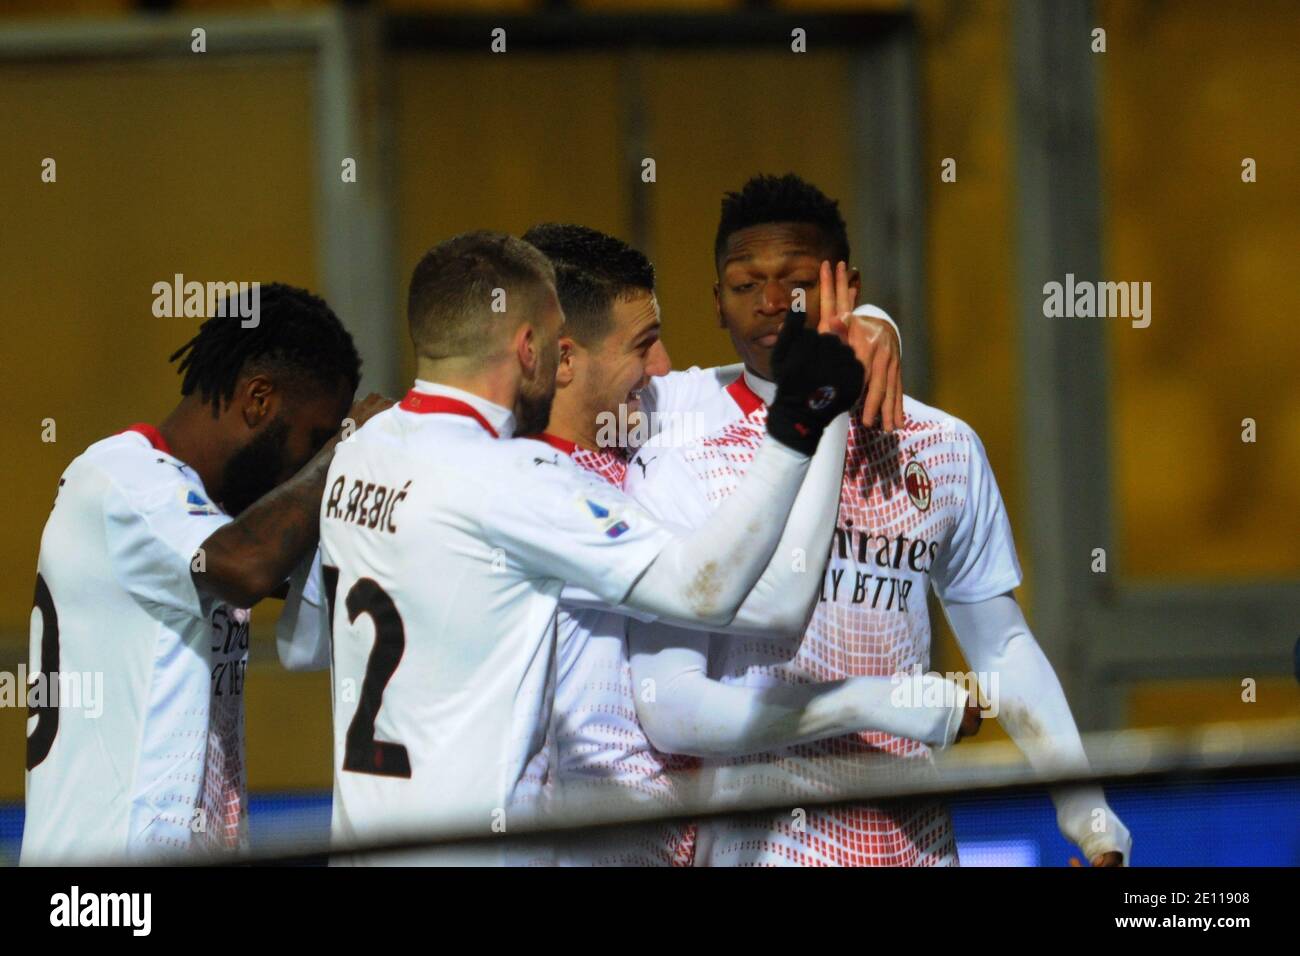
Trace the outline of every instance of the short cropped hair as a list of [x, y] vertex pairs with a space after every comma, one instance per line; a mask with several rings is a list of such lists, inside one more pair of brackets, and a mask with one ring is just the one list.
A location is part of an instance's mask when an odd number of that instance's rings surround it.
[[747, 181], [738, 192], [727, 192], [722, 201], [721, 215], [715, 239], [715, 263], [720, 263], [728, 240], [733, 233], [752, 226], [786, 222], [813, 224], [822, 232], [835, 259], [848, 262], [849, 244], [846, 225], [836, 201], [829, 198], [821, 190], [794, 174], [789, 173], [782, 176], [758, 175]]
[[653, 294], [655, 287], [654, 266], [643, 253], [618, 238], [585, 226], [574, 224], [544, 223], [531, 227], [522, 237], [548, 256], [555, 268], [557, 293], [566, 318], [565, 333], [587, 348], [600, 344], [612, 327], [612, 310], [616, 301], [644, 292]]
[[502, 233], [483, 230], [459, 234], [428, 250], [413, 270], [408, 297], [408, 324], [417, 355], [437, 360], [452, 357], [479, 359], [488, 357], [497, 345], [501, 331], [515, 326], [543, 303], [546, 292], [555, 285], [555, 270], [544, 255], [524, 240]]

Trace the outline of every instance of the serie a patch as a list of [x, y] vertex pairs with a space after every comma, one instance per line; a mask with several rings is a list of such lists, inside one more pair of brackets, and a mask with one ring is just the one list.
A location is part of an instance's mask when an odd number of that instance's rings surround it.
[[180, 496], [189, 515], [214, 515], [221, 514], [220, 509], [214, 504], [210, 502], [192, 488], [181, 489]]
[[612, 513], [610, 508], [589, 498], [584, 498], [583, 501], [586, 509], [590, 515], [602, 528], [604, 535], [610, 538], [617, 538], [629, 530], [631, 525], [617, 514]]

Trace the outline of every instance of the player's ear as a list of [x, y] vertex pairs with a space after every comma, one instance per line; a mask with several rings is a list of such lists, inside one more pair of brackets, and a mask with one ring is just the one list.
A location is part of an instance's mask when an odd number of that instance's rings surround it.
[[263, 422], [274, 416], [275, 408], [278, 401], [278, 393], [270, 379], [265, 374], [256, 374], [245, 379], [237, 390], [236, 398], [242, 402], [242, 416], [245, 423], [249, 428], [256, 428]]
[[856, 268], [852, 267], [849, 269], [848, 282], [849, 287], [855, 294], [860, 293], [861, 285], [861, 276], [860, 271]]
[[725, 321], [723, 320], [720, 299], [720, 283], [716, 282], [713, 285], [713, 296], [715, 307], [715, 313], [717, 316], [720, 328], [725, 328]]
[[556, 376], [556, 389], [565, 387], [573, 382], [575, 374], [574, 364], [578, 347], [574, 340], [568, 337], [562, 336], [558, 339], [560, 355]]
[[520, 365], [526, 375], [531, 374], [536, 368], [538, 364], [538, 340], [534, 326], [529, 322], [522, 322], [514, 335], [514, 350]]

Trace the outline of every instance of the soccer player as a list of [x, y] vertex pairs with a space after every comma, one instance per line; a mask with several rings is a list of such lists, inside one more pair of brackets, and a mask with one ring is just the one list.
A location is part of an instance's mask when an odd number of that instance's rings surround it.
[[[330, 468], [321, 519], [321, 550], [332, 621], [336, 756], [332, 833], [339, 844], [439, 830], [447, 834], [510, 833], [511, 822], [527, 817], [525, 770], [544, 743], [554, 689], [555, 617], [559, 600], [620, 606], [672, 622], [709, 627], [728, 626], [771, 561], [823, 430], [862, 392], [863, 367], [839, 339], [788, 321], [775, 352], [776, 399], [748, 477], [700, 529], [680, 536], [650, 517], [607, 482], [593, 476], [541, 441], [504, 439], [543, 430], [554, 398], [562, 318], [552, 265], [530, 244], [498, 233], [476, 232], [446, 240], [424, 256], [411, 277], [408, 312], [419, 377], [405, 399], [341, 446]], [[436, 862], [506, 862], [504, 844], [425, 855]]]
[[[182, 374], [181, 401], [160, 425], [137, 424], [93, 444], [66, 468], [41, 540], [30, 650], [32, 673], [26, 767], [26, 816], [21, 855], [22, 863], [136, 860], [207, 849], [232, 850], [246, 845], [247, 820], [243, 746], [243, 690], [248, 647], [248, 608], [283, 585], [292, 570], [315, 546], [325, 471], [359, 379], [359, 358], [348, 333], [323, 301], [300, 289], [277, 284], [259, 287], [255, 327], [247, 327], [233, 299], [172, 357]], [[103, 681], [96, 706], [68, 706], [66, 691], [80, 678]], [[350, 411], [358, 425], [383, 403], [372, 396]]]
[[[547, 430], [541, 437], [582, 467], [619, 487], [628, 469], [625, 450], [613, 443], [639, 408], [638, 396], [669, 371], [670, 363], [659, 336], [660, 318], [654, 291], [654, 269], [644, 255], [615, 238], [579, 225], [546, 224], [531, 228], [523, 237], [547, 255], [556, 269], [558, 296], [566, 317], [556, 396]], [[649, 742], [638, 721], [626, 647], [626, 616], [608, 609], [562, 607], [558, 622], [557, 682], [550, 753], [540, 753], [529, 773], [535, 784], [552, 783], [558, 804], [572, 811], [644, 798], [670, 807], [693, 782], [687, 773], [696, 763], [659, 752]], [[867, 677], [766, 691], [703, 680], [686, 695], [673, 690], [674, 699], [691, 698], [693, 709], [676, 720], [656, 708], [656, 716], [675, 729], [674, 747], [692, 754], [734, 755], [870, 728], [898, 727], [941, 746], [953, 741], [965, 714], [965, 692], [949, 694], [952, 705], [902, 710], [889, 706], [896, 687], [887, 678]], [[844, 414], [822, 438], [815, 463], [803, 485], [779, 550], [790, 573], [783, 581], [761, 581], [742, 606], [730, 629], [777, 638], [800, 638], [814, 604], [829, 551], [842, 470], [847, 418]], [[624, 828], [567, 841], [562, 863], [593, 865], [691, 865], [694, 828], [684, 823]], [[811, 567], [795, 569], [794, 549], [813, 555]], [[847, 278], [842, 272], [841, 312], [851, 308]], [[978, 711], [972, 708], [967, 732], [977, 726]]]
[[[690, 691], [706, 673], [743, 687], [778, 688], [857, 675], [892, 677], [928, 668], [930, 639], [926, 592], [933, 585], [973, 670], [1000, 677], [999, 709], [1003, 724], [1033, 764], [1087, 766], [1080, 738], [1055, 673], [1030, 632], [1012, 593], [1022, 580], [1009, 523], [981, 443], [968, 424], [906, 396], [902, 420], [893, 435], [853, 421], [832, 552], [820, 601], [795, 658], [772, 641], [726, 642], [656, 623], [633, 622], [628, 628], [634, 684], [648, 679], [660, 689], [654, 700], [637, 699], [638, 713], [652, 743], [666, 751], [684, 748], [662, 730], [693, 707]], [[793, 288], [807, 287], [809, 321], [831, 308], [814, 283], [821, 262], [848, 259], [847, 233], [836, 203], [796, 176], [758, 176], [725, 198], [715, 246], [715, 308], [743, 363], [743, 374], [699, 403], [706, 437], [688, 447], [642, 447], [628, 469], [628, 489], [660, 518], [695, 527], [726, 499], [747, 471], [772, 398], [773, 335], [790, 305]], [[711, 822], [701, 832], [699, 861], [709, 865], [928, 865], [957, 863], [949, 815], [942, 804], [924, 800], [901, 806], [811, 810], [803, 822], [789, 817]], [[710, 762], [717, 797], [760, 782], [799, 793], [842, 786], [877, 770], [860, 758], [881, 754], [925, 760], [930, 748], [906, 734], [865, 733], [781, 748], [759, 757]], [[1126, 863], [1132, 841], [1097, 787], [1055, 792], [1059, 826], [1095, 866]]]

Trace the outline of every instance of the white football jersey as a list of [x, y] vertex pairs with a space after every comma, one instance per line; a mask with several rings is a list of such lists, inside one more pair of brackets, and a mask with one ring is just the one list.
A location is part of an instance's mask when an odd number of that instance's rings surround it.
[[191, 578], [191, 561], [201, 543], [230, 520], [211, 502], [197, 473], [172, 455], [156, 428], [139, 425], [92, 445], [66, 468], [41, 540], [30, 649], [32, 693], [44, 689], [45, 697], [29, 697], [25, 825], [21, 855], [22, 863], [139, 859], [199, 849], [239, 849], [247, 844], [247, 823], [244, 764], [243, 690], [249, 638], [248, 613], [200, 595]]
[[[699, 762], [692, 758], [662, 754], [653, 748], [639, 724], [635, 706], [626, 637], [627, 615], [608, 610], [564, 604], [563, 597], [557, 621], [557, 650], [555, 707], [547, 751], [536, 758], [528, 776], [547, 788], [547, 798], [560, 801], [566, 808], [606, 807], [615, 811], [633, 801], [652, 800], [667, 811], [678, 799], [686, 778], [692, 779]], [[563, 841], [558, 853], [558, 863], [573, 866], [689, 866], [693, 862], [694, 828], [686, 823], [663, 823], [585, 834]], [[621, 487], [628, 463], [620, 449], [588, 450], [546, 434], [541, 439], [571, 458], [576, 465], [614, 486]]]
[[[540, 441], [510, 438], [514, 417], [503, 408], [457, 389], [419, 381], [401, 404], [372, 418], [336, 450], [322, 504], [321, 550], [332, 623], [335, 747], [335, 786], [332, 831], [336, 843], [455, 831], [469, 835], [509, 834], [512, 820], [526, 819], [533, 790], [525, 772], [544, 744], [553, 699], [556, 609], [566, 580], [609, 606], [618, 605], [673, 535], [607, 483], [579, 469], [566, 456]], [[525, 863], [505, 841], [420, 855], [423, 862]]]
[[[674, 441], [701, 437], [700, 426], [704, 420], [699, 413], [701, 405], [717, 394], [722, 387], [739, 377], [744, 367], [739, 363], [727, 366], [706, 368], [695, 366], [651, 378], [647, 386], [641, 393], [641, 411], [645, 417], [645, 436], [650, 437], [661, 434], [673, 436]], [[644, 432], [631, 427], [627, 432], [625, 446], [631, 451], [640, 444]]]
[[288, 593], [276, 626], [276, 637], [278, 657], [287, 670], [298, 672], [325, 670], [330, 667], [330, 639], [319, 545], [309, 559], [302, 562], [290, 575]]
[[[929, 670], [930, 630], [926, 593], [932, 583], [942, 600], [977, 602], [1016, 588], [1020, 572], [1007, 516], [981, 443], [965, 422], [905, 397], [905, 424], [892, 435], [854, 423], [850, 429], [838, 521], [820, 600], [796, 657], [781, 642], [752, 638], [713, 639], [710, 676], [753, 687]], [[700, 852], [707, 865], [920, 865], [957, 862], [950, 820], [942, 804], [924, 802], [886, 810], [867, 806], [809, 812], [801, 827], [787, 814], [764, 821], [714, 821], [701, 828]], [[767, 409], [758, 392], [772, 393], [774, 386], [745, 372], [698, 405], [707, 436], [685, 446], [651, 440], [630, 461], [625, 489], [657, 516], [695, 527], [738, 485], [763, 436]], [[871, 732], [799, 745], [771, 754], [710, 763], [715, 793], [725, 794], [756, 780], [802, 794], [811, 788], [829, 795], [881, 771], [863, 767], [861, 757], [871, 754], [928, 759], [928, 748], [919, 742]]]

